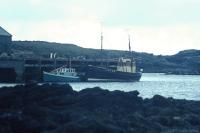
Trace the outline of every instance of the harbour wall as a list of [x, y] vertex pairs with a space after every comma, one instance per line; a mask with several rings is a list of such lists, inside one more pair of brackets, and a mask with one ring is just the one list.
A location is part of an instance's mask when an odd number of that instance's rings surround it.
[[[0, 59], [0, 75], [2, 75], [2, 77], [0, 77], [0, 82], [9, 81], [13, 81], [13, 79], [11, 80], [12, 77], [15, 78], [15, 82], [26, 82], [32, 80], [41, 82], [42, 80], [42, 75], [43, 71], [47, 71], [47, 72], [60, 67], [65, 66], [70, 67], [70, 66], [75, 68], [80, 71], [81, 71], [81, 68], [86, 67], [89, 65], [102, 66], [116, 66], [118, 60], [111, 59], [98, 59], [94, 60], [90, 59], [70, 59], [66, 58], [60, 59], [49, 59], [45, 58], [41, 59], [29, 58], [25, 58], [27, 59]], [[7, 75], [4, 74], [7, 73]], [[8, 74], [7, 72], [8, 70]]]

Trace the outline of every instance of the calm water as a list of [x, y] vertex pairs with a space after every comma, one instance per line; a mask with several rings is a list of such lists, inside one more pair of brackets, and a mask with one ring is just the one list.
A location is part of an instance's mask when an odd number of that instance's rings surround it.
[[[145, 98], [150, 98], [154, 95], [157, 94], [162, 95], [166, 97], [171, 97], [179, 99], [200, 100], [200, 75], [174, 75], [154, 74], [143, 74], [143, 75], [140, 82], [88, 82], [80, 83], [82, 82], [76, 83], [70, 83], [70, 84], [74, 89], [78, 91], [85, 88], [98, 86], [104, 89], [112, 90], [116, 90], [129, 91], [137, 90], [140, 92], [140, 96], [144, 97]], [[0, 86], [12, 86], [15, 84], [0, 84]]]
[[171, 97], [179, 99], [181, 99], [200, 100], [200, 75], [175, 75], [155, 74], [143, 74], [143, 75], [140, 82], [103, 82], [83, 83], [70, 83], [71, 86], [76, 90], [80, 90], [89, 87], [93, 87], [98, 86], [104, 89], [112, 90], [116, 90], [129, 91], [137, 90], [140, 92], [140, 96], [147, 98], [151, 98], [153, 95], [157, 94], [162, 95], [166, 97]]

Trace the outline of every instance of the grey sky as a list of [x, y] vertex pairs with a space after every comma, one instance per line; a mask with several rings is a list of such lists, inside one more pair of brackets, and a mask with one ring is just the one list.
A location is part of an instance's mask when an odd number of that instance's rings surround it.
[[158, 54], [173, 54], [184, 49], [200, 49], [200, 39], [199, 41], [200, 33], [200, 1], [198, 0], [100, 0], [24, 0], [6, 0], [8, 1], [1, 0], [0, 3], [1, 6], [0, 11], [0, 17], [1, 26], [5, 28], [13, 34], [13, 38], [17, 40], [37, 40], [52, 41], [70, 43], [74, 43], [80, 46], [85, 47], [99, 48], [100, 31], [103, 30], [105, 38], [104, 42], [105, 48], [112, 49], [121, 49], [125, 50], [128, 46], [124, 47], [127, 43], [127, 34], [131, 34], [131, 38], [134, 51], [147, 52]]

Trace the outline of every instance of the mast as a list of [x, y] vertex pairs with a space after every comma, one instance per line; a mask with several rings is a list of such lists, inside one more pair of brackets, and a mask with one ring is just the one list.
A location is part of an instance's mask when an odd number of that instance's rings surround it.
[[100, 37], [101, 41], [101, 64], [99, 65], [103, 66], [103, 34], [101, 30], [101, 39]]
[[129, 52], [131, 52], [131, 45], [130, 42], [131, 44], [130, 39], [130, 34], [128, 34], [128, 42], [129, 48]]
[[103, 34], [101, 30], [101, 53], [103, 50]]
[[133, 54], [131, 50], [131, 45], [130, 34], [128, 34], [128, 40], [129, 50], [131, 57], [131, 72], [133, 72]]

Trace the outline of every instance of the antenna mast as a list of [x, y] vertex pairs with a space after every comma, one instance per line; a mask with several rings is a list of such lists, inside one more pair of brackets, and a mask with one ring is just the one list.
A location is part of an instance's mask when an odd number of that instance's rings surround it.
[[130, 33], [128, 36], [128, 42], [129, 48], [129, 52], [131, 52], [131, 46], [130, 37]]
[[103, 63], [103, 34], [101, 30], [101, 64], [100, 64], [102, 67]]
[[103, 34], [101, 30], [101, 52], [103, 49]]
[[133, 72], [133, 52], [131, 50], [131, 45], [130, 34], [128, 34], [128, 40], [129, 50], [131, 57], [131, 72]]

